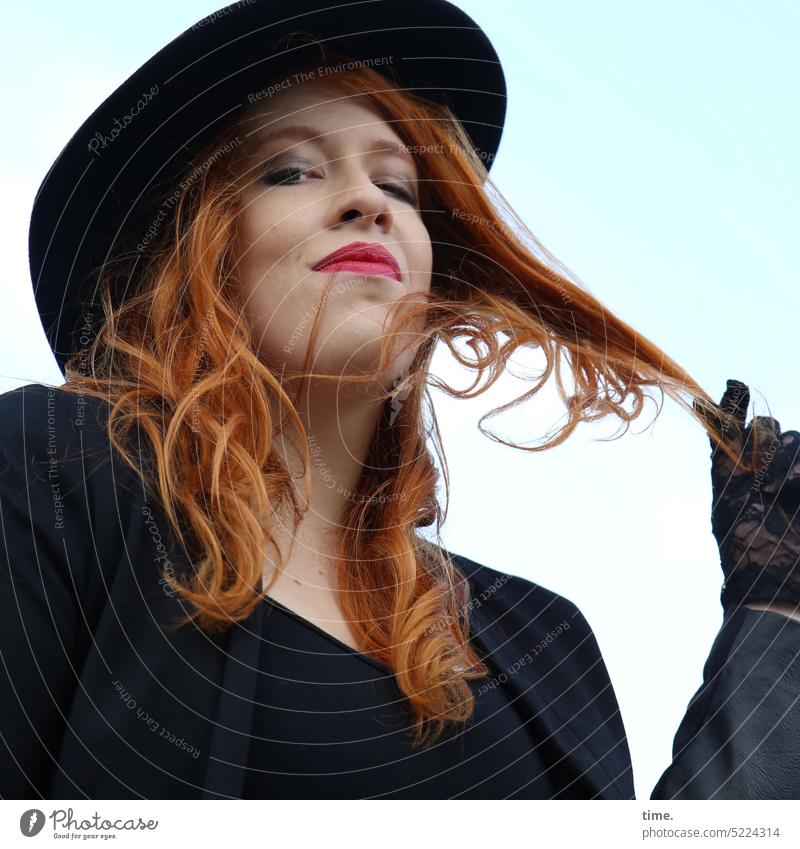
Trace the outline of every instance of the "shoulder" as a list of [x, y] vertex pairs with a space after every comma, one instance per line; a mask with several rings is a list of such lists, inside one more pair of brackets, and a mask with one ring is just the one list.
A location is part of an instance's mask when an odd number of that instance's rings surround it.
[[80, 395], [74, 391], [34, 382], [0, 394], [0, 482], [6, 497], [11, 497], [21, 486], [27, 489], [38, 481], [57, 488], [59, 497], [66, 498], [73, 494], [81, 500], [87, 495], [103, 498], [110, 487], [131, 487], [130, 468], [113, 448], [107, 432], [107, 422], [110, 403], [101, 398]]
[[7, 546], [0, 553], [0, 572], [13, 569], [26, 578], [36, 570], [50, 574], [50, 579], [64, 585], [66, 594], [74, 591], [81, 606], [90, 598], [92, 614], [97, 616], [117, 568], [125, 562], [130, 542], [144, 536], [141, 531], [144, 520], [136, 508], [142, 503], [142, 484], [134, 470], [116, 451], [106, 431], [110, 404], [101, 398], [42, 384], [31, 384], [0, 394], [0, 526]]
[[[587, 703], [596, 699], [598, 693], [606, 693], [592, 710], [604, 709], [606, 717], [619, 709], [597, 638], [585, 616], [573, 601], [528, 579], [487, 567], [461, 555], [450, 553], [454, 563], [470, 584], [469, 616], [471, 627], [491, 654], [503, 665], [508, 661], [526, 658], [530, 675], [541, 674], [548, 682], [555, 697], [567, 696], [571, 711], [585, 695]], [[574, 682], [581, 682], [576, 690]]]
[[512, 639], [524, 633], [527, 637], [549, 642], [558, 634], [561, 647], [566, 651], [577, 649], [581, 656], [595, 662], [601, 657], [600, 647], [590, 624], [578, 606], [570, 599], [550, 589], [523, 577], [491, 568], [459, 554], [447, 552], [470, 586], [470, 618], [484, 626], [488, 625]]
[[577, 606], [569, 599], [552, 590], [523, 577], [491, 568], [459, 554], [448, 552], [451, 558], [469, 584], [474, 605], [488, 602], [521, 616], [534, 615], [551, 619], [566, 618], [570, 622], [579, 617], [584, 619]]
[[54, 455], [69, 456], [74, 450], [75, 444], [83, 442], [84, 448], [96, 448], [107, 444], [102, 417], [109, 404], [92, 396], [85, 397], [59, 387], [33, 383], [0, 394], [0, 430], [2, 437], [0, 444], [7, 454], [22, 449], [29, 458]]

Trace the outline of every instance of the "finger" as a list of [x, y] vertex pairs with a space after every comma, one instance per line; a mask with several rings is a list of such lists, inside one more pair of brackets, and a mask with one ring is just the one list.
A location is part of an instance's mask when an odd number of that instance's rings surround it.
[[727, 388], [720, 401], [719, 406], [723, 414], [731, 418], [734, 424], [744, 432], [746, 421], [746, 416], [750, 398], [749, 387], [742, 382], [734, 379], [728, 379], [726, 384]]
[[747, 427], [745, 442], [745, 456], [758, 472], [765, 472], [772, 463], [781, 446], [781, 428], [778, 420], [767, 416], [756, 416]]
[[[781, 434], [780, 439], [780, 445], [769, 463], [764, 475], [763, 488], [768, 493], [779, 496], [782, 501], [796, 503], [800, 498], [800, 433], [791, 430]], [[769, 460], [769, 449], [765, 454]], [[758, 481], [753, 484], [757, 485]]]
[[[746, 384], [734, 379], [728, 379], [726, 390], [718, 406], [706, 399], [694, 399], [693, 409], [730, 447], [740, 455], [744, 447], [745, 423], [746, 412], [749, 404], [749, 389]], [[730, 463], [724, 456], [714, 438], [709, 434], [712, 451], [712, 459], [723, 465], [725, 474], [730, 472]]]

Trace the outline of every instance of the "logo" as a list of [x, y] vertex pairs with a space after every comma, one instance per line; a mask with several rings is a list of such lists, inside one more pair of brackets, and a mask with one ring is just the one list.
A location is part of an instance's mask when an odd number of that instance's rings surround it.
[[23, 813], [20, 819], [20, 828], [21, 832], [24, 836], [31, 837], [38, 835], [44, 826], [45, 822], [45, 815], [41, 810], [33, 808], [28, 810]]
[[[80, 832], [89, 832], [82, 835], [83, 839], [94, 838], [108, 839], [117, 837], [117, 832], [140, 830], [156, 830], [159, 824], [158, 820], [143, 820], [140, 816], [137, 820], [120, 818], [113, 820], [103, 818], [96, 810], [91, 818], [75, 819], [73, 809], [53, 809], [48, 816], [53, 822], [53, 837], [58, 838], [81, 838]], [[43, 829], [45, 822], [45, 814], [41, 810], [35, 808], [25, 811], [20, 818], [20, 830], [23, 835], [29, 837], [36, 836]]]

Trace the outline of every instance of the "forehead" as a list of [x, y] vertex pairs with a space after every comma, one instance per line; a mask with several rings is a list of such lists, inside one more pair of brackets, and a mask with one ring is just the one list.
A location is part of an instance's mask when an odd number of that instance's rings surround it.
[[[366, 95], [351, 92], [333, 85], [319, 82], [294, 85], [274, 94], [267, 100], [253, 104], [247, 111], [249, 132], [257, 146], [261, 146], [280, 131], [299, 126], [315, 130], [320, 142], [335, 138], [380, 138], [398, 145], [403, 141]], [[294, 134], [296, 141], [302, 137], [303, 132]], [[281, 132], [281, 138], [288, 139], [287, 135]]]

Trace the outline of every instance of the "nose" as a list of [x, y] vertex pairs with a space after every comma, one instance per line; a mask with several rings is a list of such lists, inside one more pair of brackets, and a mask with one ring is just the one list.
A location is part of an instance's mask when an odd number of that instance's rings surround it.
[[363, 170], [355, 168], [342, 178], [341, 183], [334, 188], [333, 202], [330, 214], [331, 218], [330, 224], [334, 227], [344, 223], [349, 223], [366, 230], [376, 226], [388, 234], [394, 223], [394, 214], [391, 209], [386, 192], [371, 181]]

